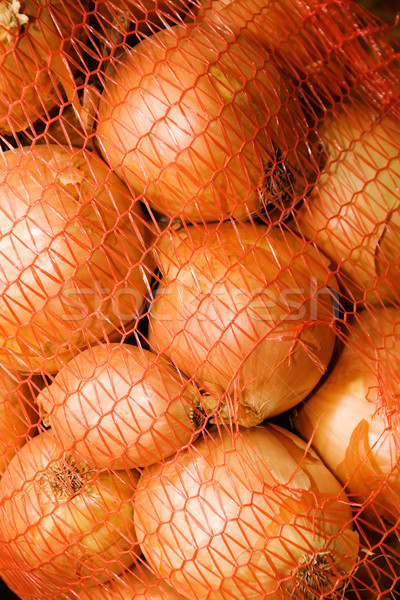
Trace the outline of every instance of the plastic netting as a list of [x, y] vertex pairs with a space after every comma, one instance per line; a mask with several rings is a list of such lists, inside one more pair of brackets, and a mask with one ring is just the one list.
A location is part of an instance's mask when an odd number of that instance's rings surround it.
[[400, 99], [399, 7], [383, 1], [312, 0], [0, 0], [0, 576], [7, 592], [25, 600], [372, 600], [400, 598], [399, 340], [400, 332]]

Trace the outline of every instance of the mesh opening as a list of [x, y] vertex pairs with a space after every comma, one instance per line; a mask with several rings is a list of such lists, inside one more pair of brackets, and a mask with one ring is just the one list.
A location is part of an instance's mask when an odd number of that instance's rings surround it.
[[1, 0], [0, 5], [0, 577], [6, 591], [23, 600], [393, 600], [400, 598], [399, 340], [400, 326], [400, 250], [399, 8], [381, 0]]

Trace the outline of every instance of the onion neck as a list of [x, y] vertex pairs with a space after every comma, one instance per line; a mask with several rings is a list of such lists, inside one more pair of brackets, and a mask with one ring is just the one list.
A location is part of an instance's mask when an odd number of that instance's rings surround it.
[[21, 4], [19, 0], [3, 0], [0, 4], [0, 44], [4, 47], [10, 45], [19, 33], [21, 27], [25, 26], [29, 21], [29, 17], [21, 11]]
[[278, 209], [281, 216], [292, 208], [295, 196], [295, 176], [286, 165], [281, 149], [274, 145], [272, 157], [268, 161], [264, 160], [264, 174], [263, 181], [257, 189], [261, 208], [270, 214]]
[[202, 402], [196, 397], [192, 401], [190, 405], [185, 408], [194, 431], [200, 431], [203, 427], [205, 423], [206, 419], [206, 414], [203, 408]]

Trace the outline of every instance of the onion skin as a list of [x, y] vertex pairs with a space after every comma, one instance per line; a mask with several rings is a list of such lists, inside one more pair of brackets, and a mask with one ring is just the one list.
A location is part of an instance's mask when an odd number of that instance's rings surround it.
[[17, 374], [1, 369], [0, 372], [0, 475], [4, 472], [8, 464], [19, 448], [23, 445], [36, 433], [36, 429], [39, 419], [37, 408], [35, 404], [35, 398], [40, 384], [36, 380], [20, 378]]
[[382, 115], [374, 114], [361, 103], [343, 104], [329, 115], [321, 130], [321, 138], [329, 158], [329, 166], [299, 210], [296, 217], [296, 228], [321, 247], [339, 266], [339, 278], [345, 294], [352, 302], [380, 304], [396, 300], [400, 291], [400, 270], [398, 257], [400, 249], [400, 230], [399, 189], [400, 181], [399, 152], [397, 140], [400, 134], [399, 119], [394, 109]]
[[38, 145], [31, 149], [5, 152], [0, 165], [0, 362], [24, 373], [43, 370], [54, 373], [77, 352], [105, 338], [121, 338], [127, 325], [138, 319], [148, 288], [147, 276], [152, 262], [145, 253], [149, 234], [143, 223], [142, 211], [123, 184], [96, 155], [77, 149], [71, 151], [63, 147]]
[[[111, 581], [94, 586], [90, 585], [81, 586], [77, 592], [80, 600], [185, 600], [185, 597], [178, 594], [167, 584], [154, 575], [147, 566], [141, 563], [118, 576], [114, 576]], [[75, 595], [71, 594], [71, 598], [76, 599]]]
[[84, 463], [77, 463], [63, 453], [50, 430], [35, 437], [22, 447], [10, 463], [0, 482], [0, 545], [11, 558], [8, 568], [1, 565], [0, 574], [9, 582], [13, 570], [19, 569], [19, 585], [12, 590], [22, 597], [40, 586], [43, 597], [81, 583], [90, 577], [93, 582], [110, 580], [113, 573], [120, 573], [136, 560], [137, 546], [133, 523], [133, 495], [137, 480], [137, 473], [121, 471], [91, 472]]
[[[375, 72], [379, 60], [383, 62], [394, 58], [394, 51], [386, 37], [387, 26], [383, 27], [370, 12], [351, 0], [264, 0], [217, 0], [210, 2], [204, 0], [205, 20], [228, 30], [257, 41], [270, 50], [279, 66], [295, 81], [307, 86], [308, 95], [313, 98], [323, 107], [335, 101], [356, 82], [365, 81], [366, 86], [365, 93], [369, 93], [374, 100], [374, 85], [380, 81], [380, 77]], [[367, 48], [369, 44], [376, 54], [371, 55]], [[385, 96], [390, 97], [391, 90], [387, 89]], [[378, 42], [381, 55], [377, 51]], [[368, 81], [373, 83], [369, 88]]]
[[[61, 76], [60, 63], [71, 58], [75, 46], [73, 39], [84, 38], [83, 26], [85, 11], [84, 3], [68, 0], [25, 0], [18, 9], [21, 16], [21, 26], [12, 27], [7, 31], [6, 20], [0, 32], [0, 134], [11, 135], [27, 128], [39, 119], [44, 120], [48, 111], [62, 102], [62, 94], [57, 88], [65, 73]], [[1, 7], [2, 12], [7, 4], [4, 0]], [[69, 69], [73, 66], [71, 60]]]
[[382, 517], [392, 524], [397, 523], [400, 510], [399, 494], [400, 484], [398, 437], [398, 394], [400, 357], [398, 346], [398, 337], [400, 333], [400, 310], [392, 308], [385, 308], [374, 312], [360, 311], [358, 320], [352, 323], [342, 351], [334, 367], [326, 379], [315, 391], [299, 411], [295, 423], [296, 429], [303, 438], [310, 439], [313, 447], [331, 470], [346, 487], [351, 497], [362, 505], [365, 518], [370, 522], [381, 524]]
[[[308, 452], [304, 443], [299, 438], [273, 425], [243, 430], [237, 435], [224, 430], [210, 439], [202, 439], [165, 466], [154, 465], [142, 473], [135, 496], [135, 525], [137, 537], [146, 558], [156, 574], [167, 579], [174, 590], [193, 600], [218, 600], [230, 597], [240, 600], [257, 600], [270, 597], [280, 599], [292, 597], [301, 598], [304, 566], [308, 564], [309, 573], [315, 573], [314, 588], [302, 591], [310, 599], [332, 590], [339, 578], [351, 571], [358, 555], [358, 535], [352, 529], [351, 511], [341, 487], [313, 451]], [[324, 585], [317, 586], [318, 574], [312, 570], [322, 553], [327, 553], [332, 560], [332, 573], [328, 575]]]
[[124, 344], [112, 344], [91, 348], [75, 357], [59, 372], [50, 386], [42, 391], [37, 400], [47, 413], [54, 434], [63, 448], [71, 451], [96, 468], [107, 468], [120, 469], [146, 466], [163, 460], [194, 440], [198, 434], [194, 431], [203, 425], [204, 418], [200, 410], [200, 395], [194, 385], [178, 375], [170, 362], [163, 358], [146, 350]]
[[[169, 357], [181, 372], [195, 379], [208, 393], [207, 405], [210, 412], [218, 409], [218, 416], [226, 420], [233, 419], [246, 426], [255, 425], [294, 406], [312, 390], [324, 372], [331, 357], [335, 341], [335, 317], [331, 293], [336, 287], [335, 278], [325, 266], [316, 248], [306, 245], [293, 233], [258, 225], [225, 223], [220, 226], [192, 227], [165, 233], [156, 247], [162, 278], [150, 308], [149, 340], [151, 347]], [[228, 397], [220, 398], [227, 391]]]
[[95, 5], [94, 12], [97, 23], [96, 28], [102, 35], [104, 42], [104, 54], [109, 54], [117, 46], [121, 46], [125, 43], [128, 35], [136, 34], [141, 37], [149, 35], [163, 28], [168, 24], [173, 25], [182, 21], [185, 15], [190, 16], [189, 4], [196, 6], [195, 2], [183, 0], [98, 0]]
[[282, 203], [292, 205], [311, 183], [319, 166], [307, 141], [308, 125], [294, 93], [265, 50], [255, 43], [203, 22], [190, 26], [176, 26], [152, 35], [114, 59], [104, 77], [104, 91], [100, 102], [97, 140], [105, 159], [138, 195], [144, 194], [146, 200], [153, 209], [172, 218], [178, 217], [197, 222], [216, 221], [231, 216], [244, 220], [270, 203], [282, 211]]

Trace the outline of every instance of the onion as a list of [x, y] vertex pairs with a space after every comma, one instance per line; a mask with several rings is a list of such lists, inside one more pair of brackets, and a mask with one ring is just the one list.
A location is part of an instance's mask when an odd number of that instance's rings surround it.
[[118, 576], [114, 576], [110, 582], [102, 583], [96, 586], [90, 585], [81, 586], [77, 591], [77, 595], [71, 594], [71, 598], [75, 599], [77, 596], [81, 600], [185, 600], [185, 598], [176, 592], [168, 585], [153, 574], [145, 564], [140, 564]]
[[134, 519], [137, 537], [146, 558], [156, 574], [166, 578], [174, 590], [193, 600], [216, 600], [230, 598], [237, 600], [303, 598], [312, 600], [341, 587], [356, 561], [358, 552], [358, 534], [352, 530], [352, 517], [350, 507], [340, 485], [314, 452], [308, 450], [300, 439], [280, 428], [269, 425], [265, 427], [247, 429], [235, 434], [224, 431], [210, 439], [205, 438], [178, 455], [176, 459], [165, 465], [154, 465], [142, 473], [135, 496], [135, 512]]
[[371, 13], [351, 0], [261, 0], [215, 0], [211, 2], [204, 0], [205, 14], [206, 20], [232, 32], [247, 36], [270, 49], [279, 64], [294, 80], [306, 83], [321, 107], [343, 95], [343, 90], [348, 89], [356, 81], [375, 78], [375, 70], [379, 69], [383, 72], [384, 61], [394, 57], [394, 51], [386, 37], [387, 26], [382, 26]]
[[137, 479], [136, 472], [114, 471], [96, 472], [85, 464], [76, 462], [69, 453], [63, 453], [50, 430], [35, 437], [22, 447], [10, 463], [0, 482], [0, 545], [5, 548], [11, 558], [7, 564], [0, 567], [0, 575], [4, 572], [7, 582], [11, 582], [13, 573], [18, 570], [18, 581], [12, 590], [23, 598], [40, 585], [42, 598], [86, 581], [104, 581], [121, 572], [135, 561], [138, 549], [133, 524], [133, 495]]
[[49, 110], [63, 102], [61, 91], [57, 90], [60, 83], [71, 100], [75, 86], [71, 70], [73, 66], [73, 53], [78, 47], [79, 39], [84, 37], [83, 26], [85, 15], [84, 3], [67, 0], [1, 0], [0, 8], [0, 133], [9, 135], [27, 128], [39, 119], [44, 120]]
[[385, 308], [368, 313], [363, 310], [349, 329], [345, 345], [334, 367], [326, 379], [299, 411], [296, 421], [296, 428], [303, 437], [311, 440], [313, 447], [340, 481], [347, 486], [347, 490], [361, 506], [368, 522], [381, 522], [382, 517], [391, 523], [398, 523], [400, 482], [398, 429], [399, 425], [399, 406], [398, 397], [400, 358], [398, 339], [400, 332], [400, 310], [396, 308]]
[[400, 213], [398, 203], [400, 176], [398, 139], [400, 128], [397, 113], [393, 110], [381, 115], [375, 114], [357, 101], [341, 105], [330, 114], [321, 130], [321, 137], [330, 160], [329, 167], [297, 213], [297, 227], [306, 236], [314, 241], [338, 264], [340, 280], [347, 296], [352, 302], [369, 302], [380, 304], [396, 299], [400, 291], [399, 244]]
[[326, 267], [321, 256], [314, 247], [305, 244], [291, 232], [259, 225], [225, 223], [220, 226], [193, 227], [165, 233], [158, 245], [160, 268], [163, 276], [150, 309], [149, 342], [154, 349], [165, 353], [184, 374], [195, 379], [211, 395], [205, 401], [210, 412], [216, 409], [222, 419], [234, 419], [246, 426], [254, 425], [295, 405], [313, 389], [326, 369], [335, 344], [335, 315], [334, 310], [335, 278]]
[[72, 151], [76, 151], [77, 148], [84, 148], [87, 150], [96, 150], [94, 142], [95, 134], [93, 133], [94, 121], [96, 117], [100, 93], [96, 86], [87, 84], [84, 88], [80, 102], [81, 102], [79, 111], [78, 113], [75, 106], [67, 103], [62, 105], [57, 115], [40, 125], [36, 124], [29, 133], [25, 131], [25, 136], [32, 143], [38, 144], [43, 143], [49, 145], [67, 146]]
[[113, 60], [112, 66], [104, 76], [104, 91], [99, 106], [99, 121], [97, 136], [103, 155], [119, 175], [126, 180], [136, 194], [143, 194], [151, 207], [171, 217], [182, 217], [195, 221], [215, 221], [232, 215], [241, 220], [268, 204], [282, 209], [282, 204], [289, 206], [310, 186], [318, 166], [311, 147], [305, 140], [309, 128], [295, 95], [264, 49], [254, 43], [202, 22], [191, 26], [176, 26], [152, 35]]
[[[104, 0], [97, 0], [94, 13], [96, 18], [95, 28], [98, 32], [99, 38], [103, 40], [103, 51], [105, 55], [109, 54], [126, 42], [128, 35], [136, 34], [141, 37], [153, 33], [166, 26], [181, 23], [185, 15], [190, 16], [192, 4], [196, 9], [196, 2], [185, 0], [120, 0], [116, 1]], [[192, 14], [194, 18], [196, 10]]]
[[21, 379], [17, 374], [1, 369], [0, 372], [0, 473], [3, 473], [12, 458], [20, 447], [29, 440], [30, 437], [34, 435], [39, 418], [36, 406], [34, 400], [40, 385], [37, 381], [30, 379]]
[[38, 145], [29, 149], [4, 152], [0, 165], [0, 361], [22, 372], [44, 369], [52, 373], [83, 348], [109, 337], [119, 338], [124, 334], [126, 325], [135, 321], [141, 309], [148, 286], [147, 275], [149, 260], [144, 252], [148, 233], [143, 223], [142, 211], [121, 182], [96, 155], [80, 150], [70, 151], [63, 147]]
[[200, 408], [199, 394], [193, 384], [179, 376], [168, 361], [146, 350], [124, 344], [111, 344], [105, 347], [97, 346], [79, 354], [60, 371], [52, 384], [39, 395], [38, 402], [48, 414], [52, 429], [64, 450], [71, 450], [96, 468], [107, 468], [112, 465], [113, 469], [138, 467], [160, 462], [194, 440], [204, 421]]

